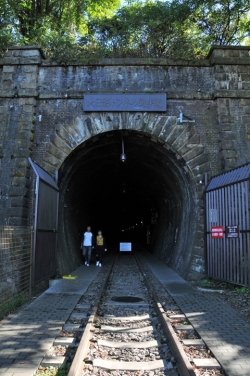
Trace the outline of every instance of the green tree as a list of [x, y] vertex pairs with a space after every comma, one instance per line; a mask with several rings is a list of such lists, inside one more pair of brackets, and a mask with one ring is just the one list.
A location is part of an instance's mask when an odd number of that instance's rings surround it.
[[250, 33], [250, 19], [249, 21], [250, 4], [249, 0], [207, 0], [203, 1], [198, 1], [194, 12], [190, 18], [190, 26], [194, 32], [198, 33], [207, 46], [216, 45], [236, 45], [242, 43]]
[[104, 46], [109, 55], [120, 56], [139, 56], [183, 58], [205, 57], [212, 45], [241, 44], [249, 34], [250, 26], [249, 16], [250, 4], [249, 0], [219, 0], [173, 0], [169, 2], [151, 1], [144, 3], [133, 2], [129, 5], [118, 10], [111, 19], [92, 20], [89, 26], [90, 32], [87, 42], [94, 43], [99, 46]]
[[120, 0], [0, 0], [0, 49], [4, 49], [9, 44], [37, 44], [42, 46], [48, 56], [60, 62], [79, 61], [79, 62], [103, 57], [124, 57], [181, 58], [185, 59], [196, 58], [204, 58], [212, 45], [235, 45], [246, 42], [250, 32], [250, 23], [249, 19], [250, 5], [250, 0], [180, 0], [158, 1], [148, 0], [144, 2], [137, 0], [128, 0], [126, 6], [119, 8]]
[[66, 32], [86, 32], [86, 22], [89, 18], [94, 16], [98, 18], [103, 17], [108, 17], [120, 6], [120, 0], [17, 0], [0, 0], [2, 4], [1, 11], [3, 19], [8, 20], [12, 26], [13, 32], [19, 34], [23, 37], [29, 39], [34, 37], [40, 27], [45, 27], [49, 30], [56, 31], [63, 35]]
[[184, 54], [189, 50], [190, 39], [185, 26], [185, 22], [191, 14], [192, 9], [187, 2], [173, 1], [164, 3], [160, 2], [148, 2], [144, 4], [134, 4], [124, 7], [117, 11], [113, 17], [108, 19], [94, 20], [89, 24], [90, 33], [92, 37], [91, 42], [101, 46], [105, 46], [107, 51], [111, 51], [117, 55], [127, 55], [159, 57], [167, 57], [175, 55], [176, 51], [180, 52]]

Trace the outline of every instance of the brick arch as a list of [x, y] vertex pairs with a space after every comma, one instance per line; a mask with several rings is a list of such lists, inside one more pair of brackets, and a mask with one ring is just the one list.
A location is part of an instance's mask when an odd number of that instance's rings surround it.
[[200, 136], [196, 133], [194, 123], [190, 122], [179, 122], [177, 117], [148, 113], [136, 113], [122, 112], [108, 113], [94, 113], [79, 115], [74, 118], [71, 125], [57, 127], [54, 134], [51, 135], [50, 140], [46, 145], [46, 149], [43, 155], [42, 166], [48, 171], [53, 174], [59, 169], [64, 161], [75, 148], [92, 137], [113, 130], [131, 130], [140, 131], [150, 135], [163, 143], [165, 148], [171, 150], [176, 156], [177, 160], [182, 159], [185, 165], [184, 168], [192, 173], [193, 177], [199, 180], [203, 173], [210, 170], [210, 166], [207, 153], [204, 146], [200, 142]]
[[[71, 124], [64, 126], [57, 126], [49, 141], [46, 146], [42, 159], [42, 166], [53, 175], [58, 170], [63, 166], [70, 155], [74, 160], [74, 150], [76, 149], [86, 141], [108, 132], [116, 130], [128, 130], [137, 132], [151, 136], [152, 141], [158, 142], [162, 148], [169, 150], [172, 156], [175, 155], [175, 163], [186, 184], [183, 193], [196, 214], [195, 218], [191, 219], [188, 211], [183, 217], [183, 224], [179, 226], [183, 229], [178, 238], [181, 240], [176, 243], [174, 263], [174, 269], [191, 279], [193, 273], [204, 272], [203, 208], [202, 210], [203, 187], [199, 182], [203, 179], [204, 172], [210, 171], [210, 164], [207, 153], [204, 146], [200, 142], [200, 137], [193, 122], [186, 122], [180, 123], [177, 117], [148, 113], [116, 113], [92, 113], [75, 116]], [[157, 247], [160, 257], [163, 257], [160, 243], [163, 238], [159, 238], [159, 245], [157, 242]], [[63, 238], [67, 235], [62, 235], [61, 242], [67, 244], [67, 248], [75, 249], [73, 246], [68, 247], [69, 243]], [[60, 259], [70, 263], [66, 251], [65, 256]], [[185, 219], [189, 224], [187, 229], [184, 224]], [[188, 247], [183, 247], [184, 242], [188, 243]], [[190, 178], [185, 178], [185, 171]], [[62, 230], [62, 234], [67, 233]], [[190, 236], [192, 240], [188, 241]]]

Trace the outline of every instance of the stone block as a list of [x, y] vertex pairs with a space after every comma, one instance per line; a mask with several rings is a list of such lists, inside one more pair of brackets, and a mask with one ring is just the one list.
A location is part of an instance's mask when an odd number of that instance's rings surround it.
[[49, 164], [57, 168], [58, 169], [59, 169], [63, 161], [61, 160], [60, 160], [54, 156], [53, 156], [47, 152], [45, 152], [44, 155], [43, 160]]
[[19, 196], [28, 197], [28, 188], [27, 188], [24, 186], [20, 187], [11, 187], [9, 193], [11, 197], [17, 197]]
[[27, 75], [26, 79], [23, 81], [22, 81], [20, 85], [21, 89], [32, 89], [32, 90], [36, 89], [37, 85], [37, 76], [32, 74], [28, 75]]
[[236, 158], [237, 155], [235, 151], [233, 150], [222, 150], [220, 153], [220, 154], [222, 158], [231, 159]]
[[57, 147], [61, 150], [67, 155], [69, 155], [73, 149], [68, 146], [57, 134], [53, 134], [51, 137], [51, 142]]
[[18, 126], [19, 131], [29, 131], [30, 134], [33, 131], [34, 127], [35, 119], [33, 115], [31, 114], [23, 114], [19, 117]]
[[247, 50], [239, 50], [239, 56], [243, 58], [249, 58], [249, 51]]
[[17, 54], [19, 56], [23, 58], [28, 58], [41, 57], [41, 54], [38, 48], [30, 49], [22, 48], [24, 49], [14, 50]]
[[14, 73], [4, 73], [3, 76], [3, 82], [6, 81], [7, 81], [12, 84], [13, 74]]
[[28, 206], [29, 202], [27, 198], [21, 197], [15, 197], [11, 199], [11, 207], [23, 207], [28, 208]]
[[53, 156], [62, 161], [66, 158], [68, 154], [64, 153], [63, 150], [62, 150], [56, 146], [50, 143], [49, 142], [46, 146], [46, 150]]
[[245, 106], [244, 109], [244, 113], [250, 115], [250, 106]]
[[28, 140], [26, 139], [18, 139], [18, 146], [19, 148], [28, 149], [31, 147], [31, 143], [29, 139]]
[[52, 165], [48, 163], [43, 161], [41, 164], [41, 167], [51, 175], [51, 176], [55, 176], [55, 174], [58, 169], [54, 166], [52, 166]]
[[19, 98], [19, 100], [18, 101], [20, 106], [30, 105], [35, 106], [36, 104], [36, 99], [31, 97], [26, 97], [28, 98]]
[[249, 66], [239, 65], [237, 68], [238, 72], [241, 73], [248, 73], [249, 72], [248, 67]]
[[38, 91], [36, 89], [28, 88], [26, 89], [22, 89], [18, 90], [18, 97], [37, 97], [38, 95]]
[[248, 73], [242, 73], [240, 76], [241, 81], [245, 82], [249, 82], [250, 80], [250, 74]]
[[222, 140], [220, 144], [220, 149], [223, 150], [227, 150], [234, 149], [234, 143], [233, 141], [223, 140]]
[[229, 107], [228, 106], [220, 105], [218, 103], [218, 113], [219, 115], [223, 114], [224, 115], [228, 115], [229, 111]]
[[223, 141], [222, 140], [226, 141], [230, 141], [230, 140], [232, 141], [237, 140], [237, 136], [235, 132], [229, 131], [221, 131], [219, 135], [219, 141]]
[[13, 150], [13, 152], [11, 156], [11, 158], [28, 158], [30, 155], [30, 150], [26, 148], [19, 148], [21, 147], [18, 148]]
[[[24, 220], [23, 216], [18, 216], [16, 217], [9, 217], [8, 221], [10, 226], [26, 226], [27, 224], [26, 220]], [[27, 375], [26, 372], [25, 375]]]
[[195, 134], [188, 140], [188, 144], [187, 146], [191, 145], [190, 146], [192, 147], [194, 145], [198, 145], [200, 142], [200, 135], [196, 134]]
[[1, 59], [0, 60], [0, 65], [18, 65], [19, 63], [20, 62], [18, 57], [10, 56], [12, 57], [5, 57]]
[[222, 123], [233, 123], [235, 119], [234, 118], [234, 117], [230, 115], [226, 115], [222, 114], [223, 115], [219, 115], [219, 122]]
[[31, 140], [33, 136], [32, 132], [31, 132], [28, 130], [19, 130], [16, 135], [16, 138], [19, 140]]
[[18, 218], [23, 217], [27, 217], [28, 213], [28, 212], [27, 208], [19, 207], [12, 207], [7, 210], [7, 215], [10, 217], [14, 217]]
[[15, 95], [15, 90], [13, 90], [9, 88], [6, 89], [0, 88], [0, 98], [13, 98]]
[[25, 114], [28, 113], [32, 113], [32, 115], [35, 111], [35, 107], [31, 105], [24, 105], [22, 110], [24, 114], [25, 112]]
[[240, 106], [244, 106], [242, 107], [246, 106], [250, 106], [250, 99], [240, 99]]
[[198, 180], [203, 180], [204, 174], [205, 173], [210, 171], [211, 169], [211, 162], [209, 161], [205, 163], [200, 165], [196, 166], [193, 170], [194, 175], [201, 175], [202, 177], [203, 178]]
[[250, 90], [250, 82], [242, 82], [242, 89], [245, 90]]
[[207, 162], [208, 162], [208, 158], [207, 154], [203, 152], [203, 153], [199, 155], [195, 158], [190, 161], [189, 161], [186, 163], [190, 166], [189, 167], [193, 169], [194, 168], [200, 165], [202, 165]]
[[24, 169], [11, 169], [11, 171], [10, 176], [13, 177], [25, 177], [26, 175], [26, 173]]
[[232, 131], [233, 125], [232, 123], [220, 123], [219, 127], [220, 131]]
[[243, 115], [241, 118], [242, 122], [245, 123], [249, 123], [250, 119], [250, 116], [248, 115]]
[[26, 66], [22, 66], [22, 72], [24, 73], [33, 74], [37, 74], [38, 72], [38, 66], [30, 65], [24, 65]]
[[7, 79], [2, 81], [2, 85], [1, 85], [3, 90], [6, 90], [7, 92], [14, 86], [13, 83], [12, 79]]
[[14, 73], [16, 69], [16, 67], [14, 66], [9, 65], [7, 66], [3, 66], [3, 73]]
[[223, 71], [224, 72], [216, 73], [214, 75], [214, 79], [218, 81], [226, 81], [227, 77], [226, 73]]
[[185, 161], [193, 160], [191, 159], [195, 158], [204, 152], [204, 147], [202, 146], [197, 146], [193, 148], [192, 147], [192, 151], [191, 149], [185, 156], [184, 155]]
[[41, 59], [42, 58], [38, 57], [33, 56], [35, 57], [30, 57], [22, 58], [22, 56], [19, 60], [19, 64], [22, 65], [32, 65], [32, 64], [36, 65], [40, 65], [41, 61]]
[[13, 186], [16, 187], [25, 187], [26, 185], [26, 178], [24, 177], [14, 177], [13, 180]]
[[16, 167], [19, 168], [27, 168], [25, 167], [29, 166], [29, 162], [28, 159], [24, 158], [26, 159], [22, 158], [16, 158]]

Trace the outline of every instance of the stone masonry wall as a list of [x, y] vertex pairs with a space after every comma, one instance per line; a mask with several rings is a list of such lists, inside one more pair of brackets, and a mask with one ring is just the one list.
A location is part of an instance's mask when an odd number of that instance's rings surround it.
[[[39, 47], [26, 47], [24, 48], [10, 48], [0, 63], [0, 225], [33, 225], [33, 181], [30, 177], [30, 169], [27, 158], [30, 156], [52, 174], [58, 170], [66, 157], [81, 143], [95, 134], [118, 128], [129, 127], [130, 121], [123, 121], [122, 115], [106, 114], [89, 114], [88, 116], [83, 113], [83, 97], [85, 93], [143, 93], [163, 92], [167, 94], [167, 110], [165, 116], [179, 118], [176, 125], [166, 133], [167, 121], [159, 120], [161, 115], [154, 114], [153, 131], [176, 152], [176, 158], [183, 158], [196, 186], [197, 224], [192, 259], [188, 269], [190, 278], [198, 271], [204, 271], [204, 221], [203, 204], [204, 172], [211, 176], [233, 168], [249, 161], [250, 153], [250, 68], [249, 49], [245, 47], [226, 47], [214, 48], [206, 60], [200, 61], [179, 61], [127, 59], [108, 60], [90, 65], [59, 66], [45, 59]], [[179, 117], [182, 111], [184, 123]], [[136, 129], [141, 129], [139, 124]]]

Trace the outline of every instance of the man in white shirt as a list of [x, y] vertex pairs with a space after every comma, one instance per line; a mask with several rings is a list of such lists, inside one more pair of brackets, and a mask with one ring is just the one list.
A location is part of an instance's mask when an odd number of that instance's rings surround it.
[[88, 266], [89, 266], [91, 257], [91, 254], [93, 242], [93, 235], [91, 231], [91, 227], [87, 227], [87, 231], [83, 234], [82, 246], [83, 250], [83, 254], [85, 261], [85, 265]]

